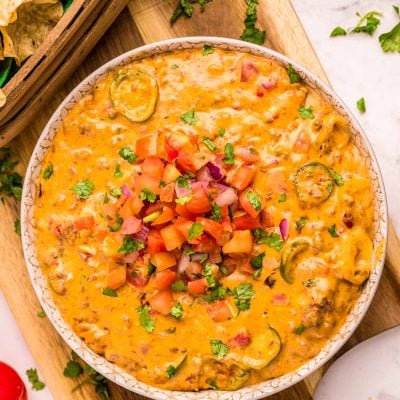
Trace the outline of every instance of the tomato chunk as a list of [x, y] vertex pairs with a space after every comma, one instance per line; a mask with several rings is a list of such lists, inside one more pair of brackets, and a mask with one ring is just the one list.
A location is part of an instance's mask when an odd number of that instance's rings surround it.
[[132, 216], [129, 216], [124, 220], [120, 230], [120, 233], [125, 234], [133, 234], [139, 232], [142, 228], [143, 225], [142, 220]]
[[250, 230], [239, 230], [234, 232], [233, 238], [223, 246], [222, 251], [225, 253], [249, 253], [252, 251], [253, 243], [252, 235]]
[[158, 272], [155, 274], [153, 282], [156, 289], [163, 290], [169, 288], [172, 283], [176, 281], [177, 273], [169, 269], [165, 269], [165, 270]]
[[253, 166], [245, 165], [241, 165], [235, 172], [232, 179], [232, 186], [236, 188], [237, 190], [241, 191], [247, 188], [250, 184], [254, 176], [256, 171], [254, 167]]
[[240, 146], [235, 149], [235, 154], [245, 162], [251, 164], [256, 162], [259, 160], [259, 156], [258, 152], [254, 149], [255, 148], [250, 146], [246, 147], [244, 146]]
[[144, 159], [148, 157], [155, 156], [157, 155], [157, 139], [158, 139], [157, 135], [153, 134], [149, 134], [149, 135], [142, 136], [137, 139], [136, 144], [136, 148], [135, 152], [138, 156], [138, 160], [140, 160]]
[[196, 295], [200, 295], [205, 293], [207, 287], [207, 283], [205, 278], [201, 278], [203, 279], [200, 279], [188, 282], [188, 289], [189, 293]]
[[173, 253], [165, 252], [160, 252], [158, 253], [154, 253], [150, 255], [150, 262], [157, 267], [157, 270], [160, 271], [164, 270], [173, 266], [176, 265], [176, 259]]
[[133, 216], [139, 214], [144, 205], [142, 201], [140, 199], [136, 194], [137, 193], [133, 193], [131, 197], [127, 199], [123, 206], [118, 210], [119, 214], [124, 220], [128, 218], [129, 216]]
[[177, 168], [172, 164], [167, 164], [165, 168], [164, 173], [162, 179], [167, 184], [175, 181], [181, 174]]
[[151, 297], [149, 301], [150, 305], [151, 308], [156, 311], [162, 314], [163, 315], [168, 315], [173, 305], [173, 296], [171, 291], [167, 290], [162, 290]]
[[126, 275], [126, 279], [129, 283], [138, 288], [142, 288], [146, 286], [149, 281], [149, 277], [142, 272], [143, 271], [138, 271], [130, 269], [128, 269]]
[[221, 300], [207, 307], [207, 312], [214, 322], [222, 322], [227, 320], [231, 318], [232, 316], [231, 310], [226, 301], [222, 300]]
[[75, 226], [77, 230], [90, 230], [94, 227], [95, 223], [94, 217], [92, 216], [87, 216], [85, 217], [81, 217], [75, 220], [74, 225]]
[[162, 161], [157, 157], [148, 157], [142, 162], [141, 167], [144, 174], [149, 175], [158, 179], [159, 180], [161, 180], [164, 174], [164, 165]]
[[247, 214], [243, 215], [233, 219], [232, 223], [236, 230], [242, 230], [253, 229], [261, 227], [261, 224], [258, 217], [254, 218]]
[[164, 206], [161, 214], [157, 219], [153, 221], [152, 225], [160, 225], [170, 221], [174, 218], [175, 215], [174, 210], [167, 206]]
[[134, 181], [135, 185], [135, 191], [138, 196], [140, 196], [142, 190], [145, 189], [149, 190], [155, 194], [159, 194], [160, 192], [160, 179], [157, 178], [153, 176], [147, 174], [143, 174], [141, 175], [135, 175]]
[[188, 211], [194, 214], [206, 213], [210, 211], [211, 211], [211, 206], [210, 201], [205, 190], [202, 186], [197, 186], [199, 187], [194, 188], [192, 194], [192, 199], [187, 203], [187, 207]]
[[216, 239], [217, 243], [220, 244], [223, 238], [223, 226], [219, 223], [213, 220], [206, 218], [200, 217], [196, 217], [196, 221], [201, 223], [203, 226], [204, 231], [208, 233], [210, 235], [215, 239]]
[[161, 236], [165, 244], [167, 250], [170, 251], [180, 247], [184, 242], [185, 240], [184, 236], [183, 236], [175, 226], [171, 224], [165, 227], [160, 230]]
[[150, 255], [151, 254], [162, 252], [166, 250], [166, 248], [163, 240], [159, 231], [157, 230], [150, 230], [149, 234], [148, 235], [147, 247], [147, 251]]
[[[262, 209], [262, 204], [257, 210], [250, 201], [249, 196], [248, 197], [249, 190], [245, 190], [247, 191], [242, 192], [240, 196], [239, 197], [239, 202], [242, 207], [251, 217], [256, 218]], [[257, 195], [254, 191], [253, 189], [251, 192], [256, 194]], [[259, 198], [260, 200], [260, 196], [258, 196]]]

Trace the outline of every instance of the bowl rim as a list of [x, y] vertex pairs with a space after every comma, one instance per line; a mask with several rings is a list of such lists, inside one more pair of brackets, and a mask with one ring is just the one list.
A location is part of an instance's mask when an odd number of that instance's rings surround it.
[[[148, 44], [126, 52], [116, 57], [99, 67], [78, 84], [65, 98], [50, 118], [37, 141], [28, 165], [24, 182], [21, 204], [21, 235], [24, 257], [33, 287], [39, 300], [51, 323], [70, 348], [74, 350], [84, 361], [111, 381], [129, 390], [146, 397], [158, 400], [165, 399], [202, 399], [225, 400], [233, 398], [240, 400], [260, 399], [279, 392], [299, 382], [326, 363], [348, 340], [360, 323], [369, 308], [378, 286], [384, 265], [387, 244], [388, 228], [388, 215], [386, 195], [382, 175], [375, 154], [369, 141], [358, 121], [340, 97], [324, 82], [309, 70], [290, 58], [268, 48], [234, 39], [210, 36], [190, 36], [169, 39]], [[73, 105], [80, 99], [80, 91], [89, 92], [97, 81], [102, 79], [111, 70], [119, 66], [157, 54], [194, 48], [201, 48], [205, 43], [222, 49], [238, 51], [272, 60], [285, 67], [290, 64], [309, 85], [313, 83], [322, 94], [329, 97], [332, 105], [344, 115], [351, 127], [353, 139], [359, 134], [360, 143], [370, 161], [369, 172], [374, 172], [375, 192], [375, 214], [379, 214], [374, 219], [375, 239], [379, 236], [379, 253], [374, 260], [374, 273], [369, 276], [359, 297], [343, 323], [338, 333], [328, 340], [318, 355], [290, 373], [233, 391], [204, 390], [197, 392], [163, 390], [138, 381], [135, 377], [91, 350], [73, 331], [61, 315], [57, 307], [52, 307], [53, 301], [48, 292], [48, 288], [35, 256], [33, 236], [33, 212], [37, 177], [43, 157], [54, 138], [47, 138], [51, 129], [56, 130], [55, 123], [64, 119], [68, 110], [67, 105], [77, 99]], [[357, 314], [350, 318], [355, 309]], [[365, 292], [368, 285], [368, 293]]]

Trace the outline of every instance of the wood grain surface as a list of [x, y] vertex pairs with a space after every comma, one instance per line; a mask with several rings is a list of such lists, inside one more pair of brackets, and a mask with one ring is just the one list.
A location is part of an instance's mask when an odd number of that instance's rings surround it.
[[[24, 172], [36, 141], [48, 119], [61, 101], [85, 76], [107, 61], [124, 52], [146, 43], [173, 37], [195, 35], [211, 35], [238, 38], [242, 32], [245, 9], [245, 0], [214, 0], [206, 6], [206, 11], [202, 14], [195, 6], [195, 14], [192, 19], [181, 18], [172, 28], [168, 22], [177, 0], [132, 0], [122, 12], [94, 49], [76, 71], [68, 79], [58, 93], [44, 102], [41, 110], [35, 117], [30, 126], [10, 143], [14, 157], [22, 161], [19, 166], [20, 172]], [[0, 206], [0, 218], [3, 223], [0, 232], [0, 253], [2, 260], [0, 271], [0, 285], [37, 363], [41, 375], [57, 400], [93, 400], [97, 398], [91, 387], [87, 385], [71, 394], [71, 389], [79, 382], [64, 377], [62, 373], [70, 353], [69, 348], [58, 335], [46, 318], [40, 319], [36, 315], [40, 307], [26, 271], [21, 249], [19, 237], [14, 233], [13, 225], [18, 213], [18, 204], [11, 201], [4, 206]], [[306, 36], [289, 0], [262, 0], [258, 9], [259, 26], [267, 30], [268, 38], [265, 45], [283, 53], [309, 68], [324, 80], [328, 80]], [[365, 318], [342, 352], [361, 341], [386, 329], [400, 323], [400, 244], [391, 225], [387, 262], [377, 294]], [[268, 399], [274, 400], [311, 400], [314, 389], [323, 371], [319, 370], [302, 382]], [[129, 399], [134, 400], [143, 400], [144, 398], [129, 392], [115, 385], [109, 384], [113, 400]]]

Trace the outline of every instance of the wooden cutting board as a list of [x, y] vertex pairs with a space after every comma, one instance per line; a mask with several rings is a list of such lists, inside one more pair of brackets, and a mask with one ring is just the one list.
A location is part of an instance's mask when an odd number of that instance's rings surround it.
[[[201, 14], [196, 6], [193, 19], [182, 18], [174, 26], [170, 27], [169, 18], [177, 0], [133, 0], [123, 11], [96, 47], [52, 99], [44, 102], [42, 109], [36, 116], [31, 126], [19, 135], [11, 144], [14, 156], [21, 161], [20, 172], [24, 172], [36, 141], [47, 121], [63, 98], [86, 76], [96, 68], [119, 54], [143, 44], [173, 37], [195, 35], [211, 35], [238, 38], [242, 31], [246, 5], [244, 0], [214, 0], [207, 5], [205, 12]], [[20, 244], [20, 239], [14, 232], [13, 225], [18, 213], [18, 204], [10, 202], [4, 206], [0, 205], [0, 218], [2, 225], [0, 232], [0, 255], [2, 262], [0, 270], [0, 285], [37, 363], [41, 375], [57, 400], [71, 400], [98, 399], [91, 387], [87, 386], [71, 394], [71, 390], [78, 382], [63, 376], [63, 370], [70, 354], [69, 349], [46, 318], [40, 319], [36, 315], [40, 308], [26, 271]], [[327, 78], [289, 1], [290, 0], [261, 0], [258, 9], [258, 25], [267, 31], [268, 38], [265, 45], [287, 55], [310, 69], [327, 82]], [[370, 309], [360, 326], [342, 351], [371, 336], [400, 323], [400, 244], [391, 225], [386, 266], [378, 291]], [[314, 389], [323, 371], [319, 370], [305, 380], [277, 395], [270, 397], [271, 400], [310, 400]], [[111, 383], [112, 400], [130, 399], [135, 400], [143, 400], [144, 398], [129, 392]]]

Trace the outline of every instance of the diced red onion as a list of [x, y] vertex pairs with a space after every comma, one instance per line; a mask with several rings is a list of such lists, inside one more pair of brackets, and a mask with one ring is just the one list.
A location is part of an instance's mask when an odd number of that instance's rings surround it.
[[286, 304], [287, 302], [287, 296], [285, 294], [281, 293], [277, 293], [276, 295], [275, 293], [272, 299], [272, 303], [275, 304]]
[[213, 182], [212, 185], [212, 187], [216, 189], [218, 193], [221, 193], [225, 191], [230, 188], [230, 187], [225, 184]]
[[209, 183], [208, 181], [199, 181], [195, 182], [191, 184], [192, 188], [192, 189], [196, 189], [200, 187], [203, 187], [204, 190], [207, 190]]
[[178, 198], [187, 196], [191, 194], [192, 192], [192, 190], [188, 188], [179, 188], [177, 183], [176, 185], [175, 183], [175, 191]]
[[132, 194], [129, 187], [125, 184], [121, 186], [121, 189], [123, 194], [126, 198], [130, 198], [132, 195]]
[[287, 219], [282, 219], [280, 222], [279, 227], [281, 235], [284, 241], [286, 241], [288, 237], [289, 233], [289, 223]]
[[276, 86], [276, 82], [274, 79], [270, 78], [264, 78], [266, 77], [262, 78], [261, 78], [258, 83], [260, 86], [266, 90], [268, 90], [273, 88]]
[[209, 168], [208, 170], [207, 166], [205, 166], [201, 168], [200, 169], [197, 173], [197, 179], [200, 181], [208, 181], [208, 182], [213, 180], [213, 178], [211, 174]]
[[204, 259], [208, 257], [208, 254], [206, 253], [197, 253], [190, 256], [190, 261], [199, 261]]
[[238, 197], [234, 189], [230, 188], [227, 188], [226, 190], [221, 193], [219, 193], [215, 199], [215, 203], [220, 206], [229, 205], [233, 204], [234, 202], [238, 200]]
[[137, 233], [132, 235], [132, 237], [141, 242], [145, 243], [145, 242], [147, 239], [150, 229], [147, 227], [143, 225], [142, 229], [141, 231]]
[[255, 75], [258, 74], [258, 71], [256, 67], [253, 62], [249, 61], [244, 61], [242, 62], [241, 71], [241, 82], [245, 82], [249, 81], [250, 78]]
[[139, 256], [139, 252], [137, 251], [128, 254], [122, 258], [122, 261], [126, 263], [132, 263], [136, 261], [136, 260]]
[[190, 261], [190, 257], [183, 252], [181, 256], [180, 260], [178, 264], [178, 271], [180, 274], [185, 273], [185, 272]]
[[206, 166], [209, 170], [212, 177], [215, 181], [219, 181], [219, 180], [223, 179], [224, 175], [222, 168], [214, 163], [208, 162], [206, 165]]

